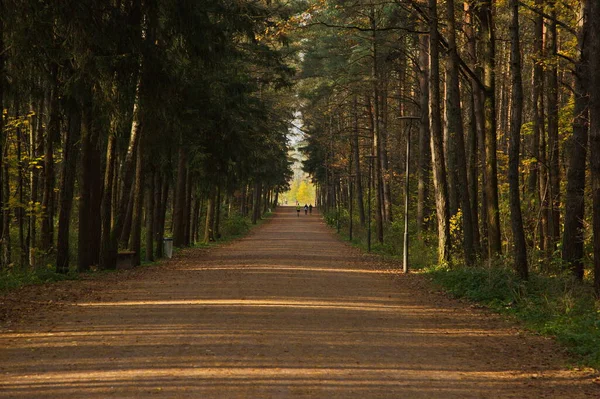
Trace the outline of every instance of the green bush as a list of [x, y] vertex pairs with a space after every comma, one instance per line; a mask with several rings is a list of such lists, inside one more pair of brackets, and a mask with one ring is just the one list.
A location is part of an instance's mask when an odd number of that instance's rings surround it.
[[4, 292], [16, 289], [26, 285], [36, 285], [50, 282], [76, 279], [77, 277], [76, 273], [62, 274], [56, 273], [53, 266], [49, 266], [47, 267], [41, 267], [31, 270], [25, 270], [9, 269], [5, 270], [0, 273], [0, 292]]
[[242, 235], [249, 231], [251, 227], [251, 223], [250, 219], [239, 214], [232, 214], [223, 221], [221, 232], [225, 237], [238, 236]]
[[[383, 256], [395, 258], [401, 258], [403, 255], [404, 223], [403, 219], [395, 221], [388, 225], [384, 226], [384, 244], [379, 243], [376, 238], [376, 230], [375, 220], [372, 220], [371, 229], [371, 252]], [[416, 230], [416, 226], [413, 221], [409, 226], [409, 262], [411, 269], [420, 269], [430, 266], [436, 262], [436, 246], [430, 244], [431, 237], [417, 238]], [[359, 218], [355, 211], [353, 218], [353, 235], [352, 244], [364, 250], [367, 250], [367, 227], [360, 227]], [[347, 239], [348, 237], [349, 219], [350, 215], [347, 209], [342, 208], [339, 212], [340, 222], [340, 235]], [[335, 209], [323, 214], [324, 221], [333, 228], [337, 228], [337, 221], [338, 213]]]
[[337, 223], [337, 217], [338, 215], [336, 211], [334, 209], [333, 211], [325, 212], [323, 213], [323, 217], [327, 225], [328, 224], [330, 226], [335, 227]]

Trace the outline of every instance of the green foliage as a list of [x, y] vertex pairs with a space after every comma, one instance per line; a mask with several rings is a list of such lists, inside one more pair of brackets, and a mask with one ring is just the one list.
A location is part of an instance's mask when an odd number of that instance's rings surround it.
[[[295, 5], [272, 2], [207, 0], [199, 2], [164, 0], [151, 1], [105, 2], [101, 5], [71, 0], [61, 2], [13, 2], [3, 9], [5, 88], [4, 109], [3, 158], [10, 184], [4, 204], [13, 215], [35, 215], [38, 238], [16, 249], [17, 240], [11, 239], [12, 259], [0, 262], [29, 266], [24, 255], [38, 245], [43, 208], [40, 204], [46, 169], [43, 141], [53, 133], [55, 172], [59, 173], [62, 160], [62, 132], [70, 124], [55, 122], [68, 112], [67, 106], [90, 112], [95, 130], [100, 134], [95, 148], [102, 172], [109, 132], [117, 137], [116, 157], [122, 160], [128, 150], [133, 120], [144, 125], [140, 146], [145, 170], [155, 170], [174, 187], [178, 148], [184, 146], [187, 165], [195, 186], [202, 185], [203, 197], [207, 197], [208, 186], [220, 184], [224, 192], [233, 193], [257, 181], [267, 190], [285, 190], [291, 173], [286, 136], [297, 102], [290, 89], [295, 71], [291, 66], [294, 56], [287, 46], [285, 25]], [[71, 264], [77, 258], [76, 209], [74, 209], [69, 246]], [[28, 179], [22, 184], [19, 177], [36, 171], [37, 197]], [[233, 231], [241, 231], [243, 226], [231, 221]], [[13, 236], [18, 223], [12, 222], [8, 232]], [[55, 191], [62, 179], [52, 178]], [[57, 104], [52, 103], [50, 93], [57, 94]], [[76, 203], [82, 187], [76, 185]], [[75, 150], [85, 149], [83, 139]], [[134, 107], [138, 112], [139, 122], [133, 115]], [[56, 254], [48, 252], [48, 262]]]
[[237, 213], [231, 215], [223, 221], [223, 225], [221, 230], [224, 237], [233, 237], [240, 236], [246, 233], [251, 229], [252, 225], [250, 218], [241, 215]]
[[524, 322], [527, 328], [543, 334], [553, 336], [573, 354], [582, 365], [600, 368], [600, 304], [594, 297], [591, 287], [574, 281], [570, 275], [545, 276], [533, 273], [528, 282], [521, 281], [511, 268], [496, 266], [489, 268], [467, 268], [463, 267], [450, 269], [434, 267], [427, 269], [427, 273], [435, 283], [455, 296], [464, 298], [481, 303], [499, 312], [511, 315]]
[[328, 225], [333, 227], [337, 225], [337, 221], [338, 217], [337, 213], [335, 211], [331, 211], [329, 212], [325, 212], [323, 215], [323, 217], [325, 221]]
[[[437, 261], [437, 254], [435, 245], [430, 244], [436, 239], [429, 233], [424, 233], [421, 238], [416, 232], [416, 226], [413, 222], [409, 226], [409, 263], [411, 269], [421, 269], [429, 267]], [[398, 220], [384, 227], [384, 234], [385, 240], [383, 244], [376, 242], [374, 219], [372, 222], [372, 233], [371, 252], [389, 258], [402, 259], [403, 251], [404, 226], [403, 221]], [[340, 218], [340, 235], [349, 240], [348, 234], [350, 215], [348, 209], [342, 207], [339, 211], [335, 210], [323, 213], [323, 217], [326, 223], [333, 228], [337, 228], [337, 219]], [[359, 221], [358, 215], [353, 215], [353, 236], [352, 243], [353, 245], [366, 251], [368, 247], [368, 235], [367, 226], [361, 227]]]
[[56, 281], [71, 280], [77, 279], [77, 274], [73, 273], [65, 274], [56, 273], [53, 264], [46, 267], [42, 267], [31, 270], [13, 270], [11, 269], [0, 271], [0, 293], [14, 290], [27, 285], [38, 285]]
[[484, 302], [491, 306], [507, 306], [511, 304], [517, 293], [522, 291], [522, 284], [512, 270], [507, 268], [464, 268], [460, 267], [451, 269], [444, 267], [432, 267], [426, 270], [434, 281], [442, 286], [451, 293], [457, 296], [464, 297], [473, 301]]

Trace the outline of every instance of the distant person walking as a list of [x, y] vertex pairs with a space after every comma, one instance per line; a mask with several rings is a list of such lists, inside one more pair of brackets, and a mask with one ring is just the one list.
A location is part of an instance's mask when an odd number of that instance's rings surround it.
[[311, 203], [309, 206], [309, 213], [312, 214], [313, 206]]
[[305, 215], [307, 215], [308, 211], [309, 208], [307, 204], [305, 204], [304, 209]]
[[301, 208], [299, 204], [297, 204], [296, 209], [297, 213], [297, 217], [299, 217]]

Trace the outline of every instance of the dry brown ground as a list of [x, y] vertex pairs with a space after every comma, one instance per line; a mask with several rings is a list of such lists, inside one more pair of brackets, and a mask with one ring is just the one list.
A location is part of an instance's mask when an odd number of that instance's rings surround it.
[[317, 215], [296, 217], [293, 208], [280, 208], [274, 219], [244, 239], [212, 251], [186, 250], [168, 263], [86, 281], [60, 283], [45, 287], [31, 287], [2, 299], [4, 321], [0, 336], [0, 398], [261, 398], [600, 398], [600, 388], [589, 371], [567, 371], [565, 357], [554, 342], [525, 333], [498, 317], [435, 293], [419, 275], [395, 277], [333, 236]]

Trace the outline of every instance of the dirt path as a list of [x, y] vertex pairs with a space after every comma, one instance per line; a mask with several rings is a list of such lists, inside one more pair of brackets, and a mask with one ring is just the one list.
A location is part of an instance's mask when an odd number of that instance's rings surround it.
[[150, 268], [132, 278], [113, 279], [112, 286], [82, 297], [76, 302], [44, 313], [44, 318], [34, 318], [3, 329], [0, 338], [0, 398], [225, 398], [344, 398], [600, 398], [600, 388], [589, 374], [564, 370], [564, 357], [551, 341], [521, 333], [498, 318], [430, 292], [419, 276], [393, 278], [369, 264], [367, 259], [335, 238], [316, 215], [296, 217], [294, 209], [285, 207], [249, 237], [206, 254], [191, 249], [168, 264]]

